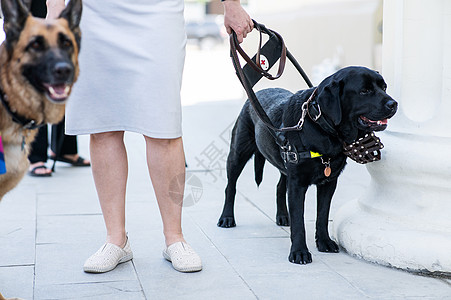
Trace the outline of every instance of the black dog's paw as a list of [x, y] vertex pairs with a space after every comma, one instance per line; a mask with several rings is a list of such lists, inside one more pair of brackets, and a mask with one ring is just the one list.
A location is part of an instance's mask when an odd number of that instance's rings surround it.
[[325, 239], [318, 239], [317, 238], [316, 243], [318, 250], [318, 251], [323, 252], [337, 253], [339, 252], [339, 248], [337, 244], [332, 240], [329, 238]]
[[236, 225], [234, 217], [221, 217], [218, 222], [217, 225], [218, 227], [227, 228], [236, 227]]
[[307, 250], [303, 251], [291, 251], [289, 256], [289, 260], [291, 263], [302, 264], [307, 264], [312, 262], [312, 258], [311, 253]]
[[276, 224], [279, 226], [290, 226], [290, 222], [289, 217], [288, 215], [277, 215], [276, 218]]

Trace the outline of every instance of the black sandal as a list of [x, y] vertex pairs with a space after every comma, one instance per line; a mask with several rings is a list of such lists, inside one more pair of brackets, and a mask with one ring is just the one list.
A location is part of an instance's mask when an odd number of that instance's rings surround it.
[[45, 165], [41, 165], [36, 167], [35, 167], [28, 172], [29, 175], [35, 177], [48, 177], [52, 176], [52, 173], [37, 173], [36, 171], [39, 169], [48, 169]]
[[68, 163], [72, 165], [73, 166], [82, 167], [91, 165], [88, 161], [88, 163], [83, 162], [86, 160], [84, 158], [80, 156], [75, 160], [70, 159], [63, 157], [65, 156], [59, 157], [51, 156], [50, 159], [57, 161]]

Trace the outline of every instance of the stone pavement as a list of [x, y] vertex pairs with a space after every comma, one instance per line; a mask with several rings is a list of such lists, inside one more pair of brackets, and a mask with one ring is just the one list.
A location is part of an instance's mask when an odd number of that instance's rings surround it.
[[[277, 171], [268, 164], [265, 169], [264, 179], [259, 189], [254, 183], [252, 164], [248, 164], [239, 180], [236, 210], [237, 227], [230, 229], [217, 228], [216, 223], [222, 209], [225, 183], [224, 163], [231, 125], [241, 107], [242, 100], [198, 104], [184, 107], [184, 136], [188, 166], [186, 198], [187, 206], [184, 210], [183, 225], [186, 238], [203, 259], [204, 269], [200, 273], [185, 274], [174, 271], [160, 253], [163, 248], [162, 225], [146, 168], [143, 137], [131, 133], [126, 135], [130, 166], [127, 201], [127, 228], [134, 253], [133, 261], [122, 264], [114, 271], [103, 274], [87, 274], [82, 271], [83, 261], [102, 244], [105, 233], [102, 217], [96, 196], [90, 168], [74, 168], [59, 162], [53, 178], [34, 178], [26, 176], [19, 187], [6, 196], [0, 205], [0, 292], [6, 297], [19, 297], [26, 299], [297, 299], [451, 299], [451, 279], [421, 276], [372, 264], [350, 256], [343, 251], [338, 254], [319, 253], [315, 248], [314, 237], [315, 204], [313, 188], [309, 191], [306, 206], [306, 223], [309, 246], [313, 256], [313, 264], [297, 265], [289, 263], [287, 258], [290, 245], [289, 229], [275, 225], [275, 187], [278, 177]], [[364, 166], [350, 162], [339, 181], [339, 185], [332, 204], [331, 227], [335, 211], [345, 202], [359, 196], [369, 183], [369, 177]], [[81, 154], [88, 154], [87, 136], [79, 138]], [[422, 241], [412, 241], [413, 246]]]
[[[183, 90], [184, 112], [183, 122], [185, 149], [188, 167], [183, 224], [185, 237], [201, 256], [204, 268], [200, 273], [186, 274], [176, 272], [161, 254], [164, 245], [161, 221], [146, 167], [143, 137], [127, 132], [126, 141], [130, 164], [127, 201], [127, 228], [134, 255], [133, 261], [119, 265], [114, 271], [103, 274], [86, 274], [81, 270], [85, 259], [98, 249], [104, 241], [105, 231], [90, 168], [74, 168], [59, 162], [52, 178], [34, 178], [26, 176], [19, 186], [0, 201], [0, 292], [6, 297], [18, 297], [28, 300], [37, 299], [282, 299], [451, 299], [451, 280], [447, 278], [431, 278], [368, 263], [345, 253], [334, 254], [320, 253], [316, 250], [314, 241], [315, 217], [315, 188], [309, 190], [306, 203], [306, 227], [309, 247], [313, 257], [313, 263], [306, 265], [294, 265], [287, 261], [290, 244], [288, 228], [275, 225], [275, 186], [278, 180], [278, 173], [270, 164], [266, 165], [263, 181], [259, 189], [254, 183], [253, 167], [250, 161], [239, 180], [236, 204], [236, 228], [227, 229], [217, 228], [216, 223], [222, 210], [226, 182], [224, 169], [231, 127], [243, 104], [242, 100], [222, 101], [228, 99], [239, 99], [242, 95], [242, 89], [233, 72], [226, 48], [208, 52], [198, 52], [188, 47]], [[331, 227], [334, 214], [345, 202], [359, 197], [369, 184], [369, 176], [364, 166], [350, 162], [339, 181], [331, 209]], [[79, 136], [79, 150], [82, 155], [88, 156], [88, 137]], [[212, 65], [223, 72], [210, 73]], [[411, 241], [413, 247], [422, 241]]]

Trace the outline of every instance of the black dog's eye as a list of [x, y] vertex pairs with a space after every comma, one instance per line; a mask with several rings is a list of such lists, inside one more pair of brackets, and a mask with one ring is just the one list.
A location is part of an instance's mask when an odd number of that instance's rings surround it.
[[367, 95], [371, 93], [372, 91], [372, 90], [364, 88], [364, 90], [363, 88], [360, 92], [361, 95]]
[[385, 93], [387, 89], [387, 85], [384, 85], [382, 88]]

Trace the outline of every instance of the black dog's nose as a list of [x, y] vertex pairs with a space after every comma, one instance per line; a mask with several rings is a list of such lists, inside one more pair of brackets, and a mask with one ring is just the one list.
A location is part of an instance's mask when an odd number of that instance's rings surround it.
[[55, 79], [64, 80], [65, 80], [69, 79], [73, 72], [73, 67], [70, 63], [66, 62], [59, 62], [55, 64], [52, 71], [53, 71], [53, 75], [55, 76]]
[[398, 104], [397, 102], [393, 100], [389, 100], [385, 105], [386, 108], [392, 111], [396, 111], [397, 109]]

